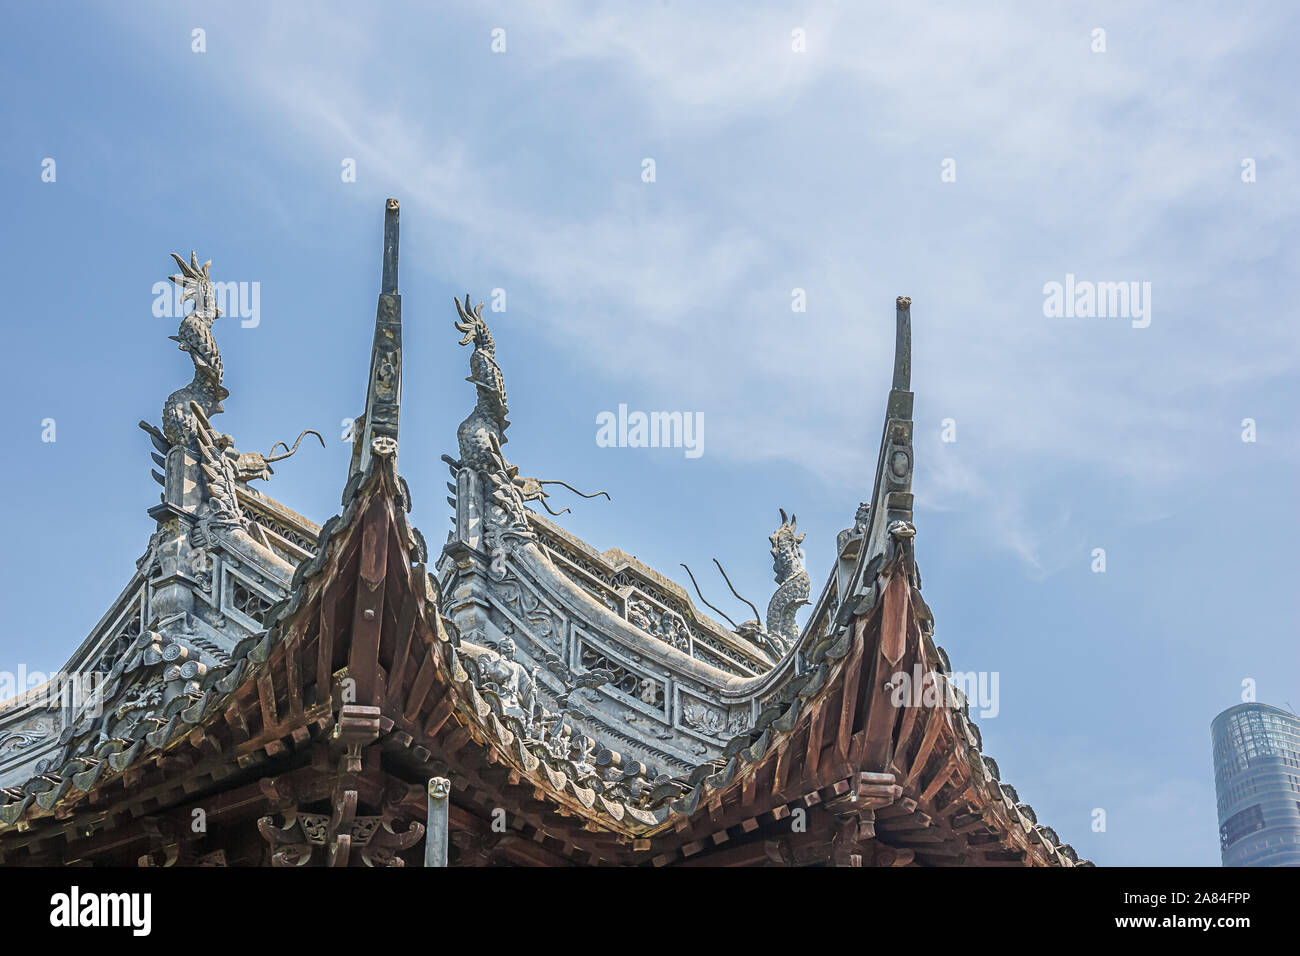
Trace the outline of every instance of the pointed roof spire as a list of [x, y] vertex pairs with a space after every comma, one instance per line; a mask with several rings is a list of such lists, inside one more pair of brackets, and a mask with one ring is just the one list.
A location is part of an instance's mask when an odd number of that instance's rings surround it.
[[896, 300], [896, 334], [893, 390], [910, 391], [911, 355], [910, 297], [900, 296]]
[[845, 596], [838, 613], [838, 619], [844, 624], [860, 609], [857, 601], [869, 592], [874, 581], [864, 579], [865, 569], [873, 558], [886, 553], [892, 539], [910, 538], [913, 533], [913, 416], [914, 394], [910, 389], [911, 367], [911, 344], [910, 297], [900, 296], [896, 298], [896, 326], [895, 355], [892, 386], [887, 398], [886, 415], [869, 511], [859, 507], [858, 524], [864, 524], [866, 540], [850, 578], [842, 590]]
[[387, 438], [396, 446], [399, 429], [401, 386], [401, 300], [398, 291], [399, 201], [390, 197], [386, 203], [381, 285], [379, 294], [364, 418], [353, 426], [353, 452], [349, 477], [365, 471], [371, 459], [373, 440]]
[[386, 203], [383, 258], [382, 265], [381, 294], [398, 295], [398, 268], [399, 222], [400, 205], [397, 199], [389, 198]]
[[912, 480], [913, 476], [913, 409], [914, 395], [910, 388], [911, 366], [911, 346], [910, 297], [901, 296], [896, 299], [896, 332], [894, 374], [887, 404], [885, 429], [882, 437], [874, 490], [868, 546], [869, 553], [882, 552], [887, 536], [902, 526], [910, 527], [913, 514]]

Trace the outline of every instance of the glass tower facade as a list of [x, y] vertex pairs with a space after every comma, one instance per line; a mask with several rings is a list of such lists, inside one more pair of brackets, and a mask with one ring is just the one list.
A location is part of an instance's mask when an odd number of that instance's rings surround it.
[[1224, 866], [1300, 866], [1300, 718], [1286, 711], [1260, 703], [1242, 703], [1217, 715], [1211, 726], [1222, 861]]

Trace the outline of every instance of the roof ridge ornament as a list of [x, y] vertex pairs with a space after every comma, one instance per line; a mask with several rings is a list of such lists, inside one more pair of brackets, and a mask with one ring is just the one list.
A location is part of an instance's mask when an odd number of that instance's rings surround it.
[[183, 289], [182, 303], [193, 301], [195, 307], [181, 318], [177, 335], [169, 337], [191, 358], [194, 368], [193, 378], [189, 384], [171, 394], [164, 404], [162, 415], [162, 431], [169, 443], [186, 447], [193, 451], [198, 451], [198, 423], [191, 409], [191, 403], [197, 404], [208, 418], [225, 410], [221, 402], [230, 395], [223, 385], [223, 363], [212, 329], [213, 323], [221, 314], [209, 272], [211, 260], [198, 265], [196, 253], [192, 251], [189, 264], [174, 252], [170, 254], [180, 268], [180, 274], [168, 277]]
[[911, 298], [899, 295], [896, 300], [896, 329], [895, 358], [893, 380], [893, 390], [910, 391], [911, 360], [911, 333], [910, 314]]
[[400, 204], [395, 197], [386, 200], [381, 279], [372, 349], [370, 374], [363, 417], [353, 428], [353, 450], [348, 478], [367, 471], [373, 455], [372, 442], [382, 437], [392, 443], [392, 452], [395, 457], [399, 430], [401, 392], [402, 350], [401, 299], [398, 289], [399, 226]]
[[[224, 411], [223, 401], [231, 393], [222, 385], [224, 369], [222, 357], [212, 330], [213, 322], [222, 315], [210, 273], [211, 259], [200, 265], [193, 250], [188, 263], [178, 254], [170, 253], [181, 272], [168, 278], [183, 289], [182, 303], [194, 302], [193, 309], [181, 317], [177, 335], [169, 336], [191, 359], [195, 373], [190, 383], [168, 395], [162, 410], [162, 430], [142, 420], [138, 425], [150, 435], [156, 450], [153, 459], [167, 474], [153, 471], [154, 479], [164, 486], [164, 500], [183, 511], [192, 512], [203, 504], [191, 480], [182, 473], [201, 460], [208, 463], [204, 467], [208, 495], [224, 500], [220, 486], [227, 476], [232, 482], [245, 483], [255, 479], [269, 479], [274, 472], [269, 463], [293, 456], [306, 434], [314, 434], [324, 447], [324, 440], [315, 429], [303, 429], [291, 449], [283, 442], [277, 442], [266, 456], [256, 452], [238, 452], [232, 436], [221, 433], [211, 425], [211, 418]], [[237, 502], [221, 504], [224, 513], [239, 514]], [[229, 459], [229, 469], [223, 462], [214, 473], [209, 469], [218, 459]], [[182, 449], [179, 459], [170, 453], [175, 449]], [[277, 455], [275, 449], [284, 446], [284, 453]]]
[[463, 334], [460, 345], [474, 344], [470, 359], [470, 374], [465, 380], [476, 386], [476, 406], [456, 430], [461, 461], [451, 463], [454, 472], [467, 466], [493, 476], [493, 500], [508, 514], [516, 530], [526, 530], [527, 521], [522, 502], [539, 501], [549, 514], [558, 516], [568, 512], [568, 507], [556, 512], [547, 502], [548, 495], [543, 486], [557, 483], [583, 498], [603, 497], [612, 500], [607, 492], [584, 493], [564, 481], [556, 479], [538, 479], [519, 475], [519, 468], [505, 459], [502, 447], [508, 440], [505, 433], [510, 424], [508, 417], [509, 410], [504, 377], [495, 355], [495, 341], [482, 313], [483, 302], [473, 306], [471, 296], [467, 293], [463, 302], [453, 297], [457, 312], [454, 328]]
[[845, 623], [870, 600], [874, 580], [868, 580], [866, 569], [876, 557], [890, 558], [900, 550], [910, 551], [914, 536], [912, 483], [914, 470], [913, 433], [914, 394], [910, 389], [911, 365], [911, 299], [905, 295], [896, 298], [896, 331], [893, 379], [887, 402], [886, 417], [875, 475], [872, 502], [860, 506], [853, 534], [863, 527], [864, 543], [857, 555], [852, 575], [844, 582], [844, 595], [837, 612], [838, 623]]
[[249, 532], [253, 526], [240, 507], [237, 490], [238, 480], [237, 459], [228, 453], [234, 449], [232, 436], [219, 433], [211, 425], [204, 411], [197, 402], [191, 402], [191, 409], [196, 419], [199, 450], [202, 456], [199, 466], [203, 473], [209, 498], [200, 509], [200, 517], [192, 536], [197, 547], [211, 548], [219, 542], [220, 532], [240, 530]]
[[780, 509], [782, 523], [769, 539], [772, 543], [771, 553], [773, 557], [775, 580], [778, 586], [769, 602], [766, 618], [766, 630], [769, 640], [778, 645], [779, 656], [783, 656], [799, 640], [800, 630], [795, 617], [799, 608], [809, 603], [810, 579], [804, 565], [804, 558], [800, 546], [806, 535], [798, 532], [796, 516], [792, 513], [787, 520], [785, 509]]
[[770, 599], [765, 620], [760, 616], [757, 607], [737, 591], [717, 558], [712, 559], [732, 594], [754, 611], [754, 618], [737, 625], [732, 619], [705, 599], [693, 574], [686, 564], [680, 564], [686, 571], [701, 601], [728, 621], [736, 633], [765, 652], [773, 663], [781, 660], [798, 641], [800, 632], [795, 616], [800, 608], [808, 604], [811, 582], [804, 565], [804, 558], [800, 546], [806, 534], [797, 532], [797, 517], [779, 508], [782, 523], [770, 537], [774, 574], [778, 587]]
[[470, 357], [470, 374], [465, 380], [476, 386], [477, 397], [475, 409], [458, 428], [458, 442], [463, 463], [470, 466], [489, 467], [494, 464], [492, 457], [495, 449], [509, 441], [504, 434], [508, 426], [508, 404], [502, 371], [495, 358], [495, 342], [488, 326], [482, 315], [483, 303], [471, 307], [471, 296], [467, 293], [463, 304], [454, 298], [459, 320], [453, 326], [465, 336], [459, 342], [461, 346], [474, 344]]

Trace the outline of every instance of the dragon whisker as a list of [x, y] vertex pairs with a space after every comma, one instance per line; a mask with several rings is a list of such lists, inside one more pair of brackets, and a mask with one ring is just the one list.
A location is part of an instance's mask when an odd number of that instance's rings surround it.
[[703, 598], [702, 593], [689, 567], [683, 563], [680, 564], [686, 571], [691, 580], [702, 603], [716, 613], [722, 616], [731, 626], [735, 630], [739, 630], [738, 626], [727, 614], [711, 604], [707, 600]]
[[755, 619], [761, 623], [762, 618], [754, 604], [739, 594], [731, 583], [718, 559], [716, 557], [712, 559], [718, 568], [733, 595], [746, 604], [754, 611]]
[[542, 485], [551, 484], [560, 484], [576, 494], [582, 497], [590, 499], [603, 495], [607, 500], [612, 501], [611, 496], [605, 491], [600, 491], [589, 494], [581, 492], [566, 482], [561, 480], [539, 480], [538, 484]]
[[[300, 434], [291, 449], [283, 440], [276, 442], [264, 460], [269, 463], [285, 459], [295, 454], [302, 440], [307, 434], [311, 434], [318, 438], [323, 448], [326, 447], [323, 437], [315, 429], [304, 429]], [[279, 456], [275, 454], [277, 448], [284, 448], [285, 452]]]

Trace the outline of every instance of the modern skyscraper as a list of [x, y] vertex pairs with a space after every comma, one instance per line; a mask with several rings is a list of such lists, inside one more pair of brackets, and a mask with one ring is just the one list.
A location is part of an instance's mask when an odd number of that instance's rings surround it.
[[1211, 725], [1222, 860], [1224, 866], [1300, 866], [1300, 718], [1279, 708], [1256, 702], [1237, 704], [1218, 715]]

